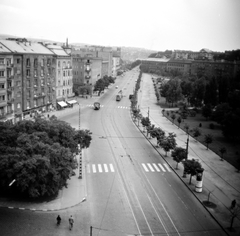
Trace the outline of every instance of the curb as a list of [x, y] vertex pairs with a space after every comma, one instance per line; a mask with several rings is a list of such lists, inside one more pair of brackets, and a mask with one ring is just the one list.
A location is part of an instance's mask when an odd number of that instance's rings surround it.
[[166, 163], [174, 172], [184, 184], [188, 189], [201, 204], [207, 211], [210, 215], [220, 227], [226, 234], [226, 235], [230, 236], [230, 235], [226, 230], [215, 217], [202, 202], [198, 197], [194, 191], [188, 186], [182, 178], [176, 171], [168, 162], [165, 158], [158, 150], [151, 141], [140, 128], [137, 124], [137, 123], [133, 121], [133, 117], [131, 112], [131, 117], [133, 122], [135, 125], [139, 130], [142, 134], [152, 146], [158, 153], [161, 157]]
[[0, 208], [4, 208], [16, 210], [24, 210], [36, 212], [38, 211], [41, 212], [45, 212], [58, 211], [68, 209], [76, 206], [86, 201], [86, 200], [85, 196], [80, 202], [71, 206], [66, 207], [57, 209], [58, 208], [54, 209], [43, 209], [27, 208], [19, 207], [5, 206], [1, 206], [0, 204]]

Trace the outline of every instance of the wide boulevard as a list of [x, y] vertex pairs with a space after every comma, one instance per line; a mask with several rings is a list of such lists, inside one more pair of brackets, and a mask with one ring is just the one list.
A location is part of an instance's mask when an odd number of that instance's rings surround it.
[[[188, 235], [196, 236], [209, 235], [225, 235], [220, 227], [183, 183], [179, 179], [159, 154], [138, 130], [131, 118], [129, 94], [133, 93], [139, 73], [136, 69], [125, 73], [123, 77], [118, 77], [115, 84], [97, 100], [101, 103], [101, 110], [94, 110], [89, 99], [89, 105], [80, 105], [80, 123], [81, 129], [89, 129], [92, 133], [92, 142], [89, 149], [85, 150], [83, 158], [84, 172], [83, 178], [86, 184], [86, 201], [74, 207], [57, 212], [35, 212], [4, 209], [0, 209], [0, 229], [7, 233], [1, 235], [30, 235], [79, 235], [108, 236], [113, 235], [117, 236], [130, 235]], [[63, 112], [59, 112], [59, 118], [69, 122], [73, 127], [78, 128], [79, 120], [78, 106], [76, 103], [73, 109], [68, 108]], [[71, 213], [76, 221], [72, 231], [68, 230], [66, 221]], [[58, 213], [62, 215], [63, 221], [59, 228], [55, 227], [55, 217]], [[116, 101], [116, 95], [119, 90], [123, 90], [123, 97], [121, 101]]]

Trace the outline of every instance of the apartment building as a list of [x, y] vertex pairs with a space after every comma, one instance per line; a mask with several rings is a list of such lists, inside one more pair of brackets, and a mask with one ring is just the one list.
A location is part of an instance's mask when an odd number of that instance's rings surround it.
[[114, 78], [118, 77], [117, 76], [117, 71], [120, 69], [121, 65], [121, 48], [113, 48], [112, 64], [112, 75], [110, 75]]
[[[56, 57], [56, 75], [55, 73], [56, 81], [55, 85], [56, 97], [56, 105], [63, 104], [65, 103], [60, 103], [58, 102], [64, 101], [64, 102], [69, 100], [70, 98], [74, 96], [73, 90], [72, 71], [72, 59], [70, 55], [68, 55], [62, 47], [58, 45], [53, 45], [49, 44], [45, 46], [49, 49], [49, 50], [53, 52]], [[66, 107], [66, 102], [65, 105]]]
[[[56, 102], [55, 90], [56, 76], [55, 78], [56, 70], [56, 56], [51, 51], [41, 44], [28, 42], [26, 39], [15, 39], [13, 40], [0, 40], [0, 45], [10, 51], [6, 56], [6, 52], [0, 52], [0, 58], [5, 55], [6, 68], [2, 70], [7, 79], [9, 88], [5, 100], [7, 103], [3, 110], [10, 114], [3, 120], [12, 120], [13, 122], [21, 120], [26, 116], [33, 116], [39, 113], [53, 109]], [[7, 64], [7, 58], [11, 64], [11, 69]]]
[[8, 121], [6, 120], [13, 121], [14, 119], [14, 94], [13, 65], [13, 55], [12, 55], [10, 50], [7, 48], [1, 43], [0, 44], [0, 121]]
[[102, 58], [98, 57], [96, 57], [96, 52], [95, 50], [83, 49], [79, 49], [73, 48], [71, 52], [73, 69], [73, 84], [79, 87], [79, 86], [84, 90], [86, 91], [82, 92], [86, 94], [92, 95], [93, 89], [95, 84], [98, 79], [102, 78]]

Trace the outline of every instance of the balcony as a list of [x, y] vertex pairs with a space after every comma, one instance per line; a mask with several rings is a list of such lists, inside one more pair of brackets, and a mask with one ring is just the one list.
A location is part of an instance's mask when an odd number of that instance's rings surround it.
[[0, 119], [5, 119], [6, 118], [6, 114], [4, 113], [0, 113]]
[[85, 78], [86, 79], [88, 80], [92, 77], [90, 75], [86, 75]]
[[14, 79], [12, 75], [8, 75], [10, 76], [7, 76], [7, 80], [11, 80]]
[[89, 73], [91, 70], [91, 68], [90, 67], [86, 67], [85, 72]]
[[12, 92], [14, 89], [14, 87], [8, 87], [7, 90], [8, 92]]
[[13, 68], [14, 64], [12, 63], [7, 63], [7, 67], [9, 68]]

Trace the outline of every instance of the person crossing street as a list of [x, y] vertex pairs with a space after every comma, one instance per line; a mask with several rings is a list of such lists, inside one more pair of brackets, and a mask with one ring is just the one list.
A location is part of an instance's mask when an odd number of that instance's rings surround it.
[[71, 230], [73, 227], [74, 220], [72, 216], [72, 214], [69, 219], [69, 229]]

